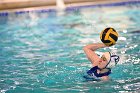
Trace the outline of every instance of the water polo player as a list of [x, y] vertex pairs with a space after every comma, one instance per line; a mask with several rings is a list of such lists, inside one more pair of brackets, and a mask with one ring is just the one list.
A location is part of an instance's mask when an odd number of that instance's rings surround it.
[[[100, 79], [105, 80], [103, 81], [109, 80], [109, 76], [111, 73], [111, 68], [114, 67], [116, 67], [114, 66], [118, 63], [119, 59], [119, 56], [113, 53], [109, 52], [107, 52], [103, 53], [101, 57], [96, 54], [96, 50], [102, 48], [108, 47], [113, 45], [115, 44], [117, 40], [115, 35], [119, 35], [115, 33], [117, 33], [114, 29], [110, 28], [106, 28], [105, 31], [104, 29], [102, 33], [101, 31], [101, 37], [102, 35], [101, 39], [105, 39], [101, 41], [104, 43], [98, 43], [90, 44], [84, 47], [83, 49], [87, 57], [92, 64], [92, 68], [88, 71], [87, 72], [88, 76], [92, 77], [94, 79]], [[113, 40], [115, 37], [116, 41]], [[106, 41], [107, 39], [107, 43]]]

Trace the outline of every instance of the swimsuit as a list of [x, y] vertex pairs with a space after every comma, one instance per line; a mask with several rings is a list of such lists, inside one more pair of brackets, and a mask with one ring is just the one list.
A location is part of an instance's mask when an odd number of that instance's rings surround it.
[[[89, 79], [100, 79], [100, 77], [105, 76], [109, 76], [107, 75], [111, 74], [111, 69], [110, 68], [106, 68], [102, 69], [98, 68], [98, 66], [96, 66], [92, 67], [89, 71], [88, 69], [87, 73], [89, 75], [85, 76], [84, 77], [84, 78]], [[100, 70], [100, 73], [97, 73], [97, 70]], [[106, 70], [103, 72], [101, 71]]]

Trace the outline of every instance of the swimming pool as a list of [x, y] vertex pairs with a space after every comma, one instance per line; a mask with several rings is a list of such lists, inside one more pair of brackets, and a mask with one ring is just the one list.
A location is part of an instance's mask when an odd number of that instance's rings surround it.
[[[6, 14], [5, 16], [0, 16], [0, 65], [0, 89], [1, 93], [94, 93], [125, 93], [134, 92], [138, 93], [140, 89], [140, 57], [139, 59], [140, 53], [139, 47], [140, 43], [140, 26], [139, 28], [140, 20], [140, 3], [129, 3], [122, 6], [92, 6], [77, 8], [69, 8], [66, 12], [62, 13], [58, 13], [53, 10], [30, 11], [24, 12]], [[121, 62], [117, 67], [113, 69], [113, 73], [111, 75], [111, 81], [106, 82], [86, 81], [83, 77], [84, 74], [91, 66], [90, 62], [87, 59], [82, 49], [86, 44], [97, 42], [101, 42], [99, 38], [99, 34], [106, 26], [111, 26], [115, 28], [119, 33], [119, 39], [116, 45], [108, 49], [102, 49], [102, 51], [112, 50], [117, 52], [121, 57]]]

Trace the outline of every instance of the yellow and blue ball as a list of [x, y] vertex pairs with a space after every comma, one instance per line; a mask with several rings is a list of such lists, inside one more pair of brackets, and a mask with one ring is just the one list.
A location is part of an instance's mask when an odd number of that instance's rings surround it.
[[100, 38], [103, 43], [107, 46], [110, 46], [115, 45], [118, 39], [118, 34], [116, 30], [114, 28], [108, 27], [109, 28], [105, 28], [100, 34]]

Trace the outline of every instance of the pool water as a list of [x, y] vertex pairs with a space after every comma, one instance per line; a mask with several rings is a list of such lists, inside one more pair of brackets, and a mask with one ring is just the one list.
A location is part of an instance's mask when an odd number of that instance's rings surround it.
[[[139, 28], [140, 20], [140, 4], [131, 4], [123, 6], [97, 7], [93, 7], [77, 8], [68, 10], [62, 13], [58, 13], [54, 11], [46, 12], [41, 12], [33, 11], [26, 13], [19, 14], [11, 13], [6, 16], [0, 16], [0, 67], [0, 93], [94, 93], [125, 93], [140, 92], [140, 53], [140, 26]], [[99, 50], [101, 51], [116, 51], [121, 57], [121, 61], [116, 67], [112, 69], [113, 72], [110, 76], [111, 80], [106, 82], [100, 81], [88, 81], [83, 78], [83, 76], [87, 70], [91, 68], [91, 64], [87, 59], [82, 49], [86, 45], [92, 43], [101, 42], [99, 36], [100, 32], [106, 27], [114, 27], [118, 31], [119, 35], [119, 39], [116, 45], [112, 47]]]

